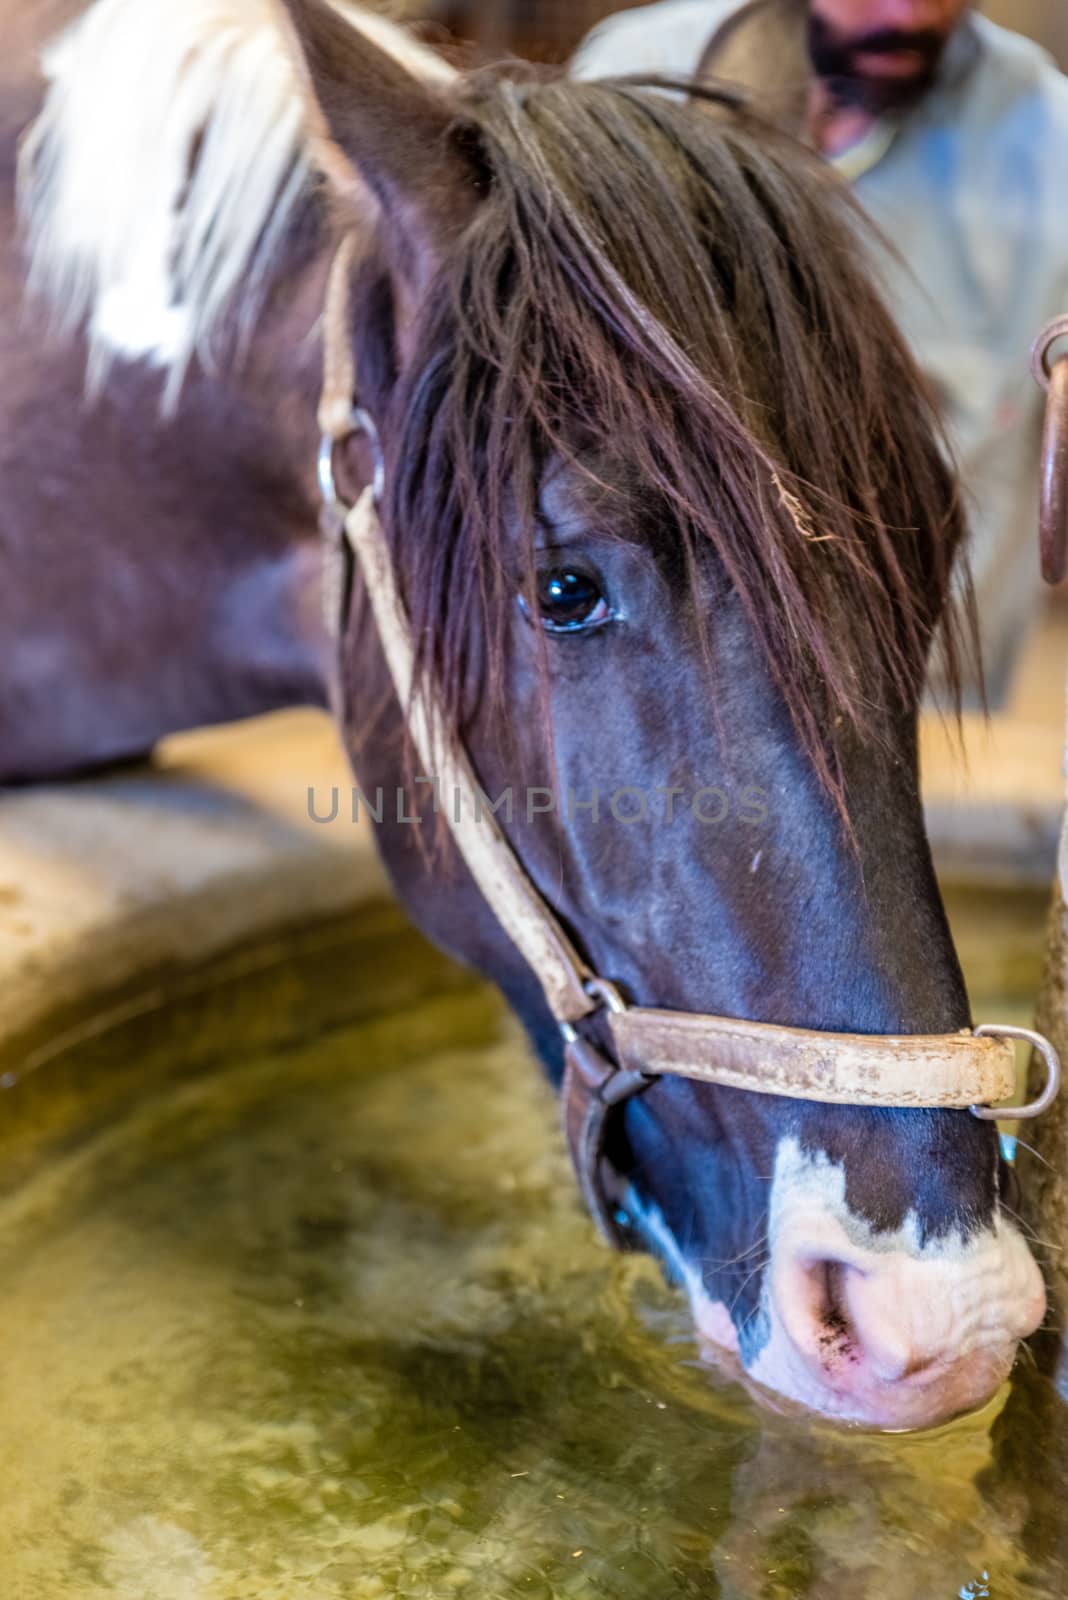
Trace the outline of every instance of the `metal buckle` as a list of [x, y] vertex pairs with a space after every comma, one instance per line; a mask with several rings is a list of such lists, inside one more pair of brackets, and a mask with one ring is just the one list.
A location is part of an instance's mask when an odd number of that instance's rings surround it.
[[1046, 1066], [1047, 1076], [1044, 1088], [1036, 1099], [1023, 1105], [996, 1107], [972, 1105], [969, 1112], [980, 1119], [994, 1122], [1029, 1120], [1042, 1115], [1052, 1106], [1058, 1095], [1061, 1084], [1061, 1067], [1059, 1057], [1053, 1045], [1041, 1034], [1031, 1029], [999, 1024], [980, 1024], [974, 1031], [976, 1037], [999, 1037], [1023, 1040], [1042, 1056]]
[[[583, 981], [583, 990], [590, 998], [599, 1001], [591, 1015], [602, 1009], [618, 1014], [627, 1010], [627, 1004], [617, 988], [611, 981], [592, 976]], [[565, 1043], [573, 1042], [578, 1036], [577, 1030], [571, 1021], [559, 1020], [558, 1025]]]
[[[610, 1063], [612, 1069], [610, 1075], [597, 1091], [597, 1097], [607, 1108], [620, 1104], [646, 1088], [655, 1081], [656, 1075]], [[615, 1014], [621, 1014], [629, 1008], [616, 985], [608, 980], [593, 976], [583, 981], [583, 989], [589, 997], [599, 1002], [595, 1010], [604, 1009]], [[579, 1038], [576, 1028], [570, 1023], [563, 1021], [559, 1024], [565, 1043], [572, 1043]]]
[[608, 980], [597, 977], [591, 977], [585, 980], [583, 987], [589, 997], [600, 1001], [602, 1007], [615, 1014], [621, 1014], [627, 1010], [627, 1004], [616, 986]]

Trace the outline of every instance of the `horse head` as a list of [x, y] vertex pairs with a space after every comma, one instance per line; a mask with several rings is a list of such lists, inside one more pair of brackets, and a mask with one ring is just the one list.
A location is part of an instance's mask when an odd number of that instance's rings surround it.
[[[635, 85], [474, 77], [448, 85], [420, 83], [316, 3], [290, 5], [334, 171], [345, 165], [378, 200], [377, 222], [350, 284], [356, 392], [382, 439], [383, 524], [416, 642], [416, 663], [494, 804], [522, 865], [588, 960], [635, 1003], [861, 1034], [950, 1033], [968, 1026], [968, 1004], [925, 842], [917, 775], [916, 708], [936, 628], [954, 650], [946, 593], [961, 526], [955, 487], [921, 383], [863, 269], [855, 219], [832, 184], [803, 154], [722, 101], [706, 114]], [[603, 1178], [633, 1239], [657, 1252], [687, 1288], [699, 1330], [736, 1349], [753, 1379], [820, 1411], [896, 1427], [930, 1423], [987, 1397], [1044, 1311], [1041, 1278], [1000, 1200], [996, 1132], [963, 1110], [848, 1108], [663, 1078], [619, 1111]], [[426, 929], [498, 982], [522, 1017], [552, 1079], [562, 1074], [562, 1041], [536, 981], [441, 838], [428, 844], [403, 815], [383, 820], [381, 845], [400, 891]], [[412, 773], [373, 627], [351, 624], [344, 645], [349, 734], [362, 787], [392, 792]]]

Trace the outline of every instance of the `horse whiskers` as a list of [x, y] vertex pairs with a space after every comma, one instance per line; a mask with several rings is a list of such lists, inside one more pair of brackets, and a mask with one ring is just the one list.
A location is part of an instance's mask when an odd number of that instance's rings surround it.
[[742, 1280], [727, 1307], [728, 1311], [732, 1313], [737, 1305], [747, 1285], [766, 1268], [767, 1260], [751, 1270]]
[[1021, 1232], [1030, 1244], [1057, 1254], [1062, 1253], [1065, 1247], [1052, 1241], [1040, 1238], [1031, 1226], [1021, 1214], [1003, 1202], [1000, 1209], [1019, 1227]]
[[738, 1266], [759, 1253], [762, 1249], [766, 1249], [767, 1242], [763, 1233], [750, 1245], [731, 1258], [721, 1258], [703, 1257], [698, 1264], [701, 1269], [727, 1270], [733, 1267]]
[[1051, 1172], [1055, 1171], [1052, 1163], [1035, 1148], [1018, 1136], [1016, 1136], [1016, 1143], [1018, 1147], [1027, 1151], [1033, 1158], [1039, 1162]]
[[762, 1302], [758, 1301], [751, 1311], [747, 1313], [741, 1323], [737, 1325], [736, 1331], [740, 1343], [748, 1327], [754, 1322], [762, 1309]]

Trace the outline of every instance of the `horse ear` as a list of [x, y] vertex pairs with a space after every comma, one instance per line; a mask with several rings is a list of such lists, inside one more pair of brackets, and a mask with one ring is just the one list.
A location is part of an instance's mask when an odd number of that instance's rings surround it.
[[468, 221], [478, 203], [483, 177], [472, 157], [473, 140], [465, 139], [461, 111], [449, 92], [456, 74], [439, 57], [378, 16], [349, 7], [343, 16], [324, 0], [278, 0], [307, 90], [311, 154], [340, 201], [358, 217], [366, 214], [366, 191], [378, 201], [389, 263], [409, 304], [416, 304], [449, 243]]

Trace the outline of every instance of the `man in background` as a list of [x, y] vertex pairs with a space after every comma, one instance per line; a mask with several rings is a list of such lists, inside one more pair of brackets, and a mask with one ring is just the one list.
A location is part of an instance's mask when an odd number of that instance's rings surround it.
[[1029, 346], [1046, 321], [1068, 310], [1068, 81], [1040, 47], [976, 14], [970, 0], [662, 0], [612, 17], [595, 28], [576, 54], [572, 72], [587, 78], [639, 73], [743, 83], [762, 111], [810, 143], [836, 166], [894, 250], [876, 244], [877, 264], [889, 303], [940, 400], [964, 481], [990, 703], [1003, 697], [1015, 656], [1040, 608], [1036, 525], [1042, 395], [1029, 375]]

